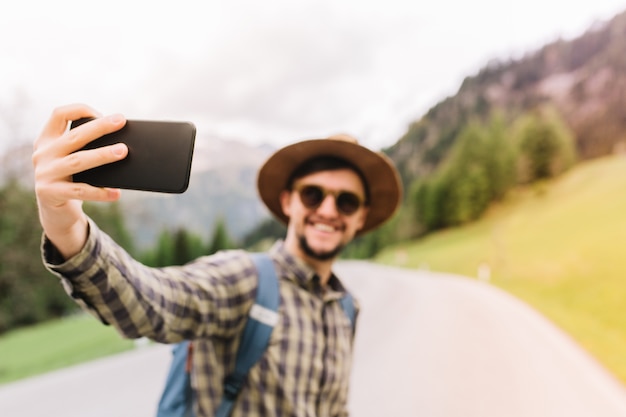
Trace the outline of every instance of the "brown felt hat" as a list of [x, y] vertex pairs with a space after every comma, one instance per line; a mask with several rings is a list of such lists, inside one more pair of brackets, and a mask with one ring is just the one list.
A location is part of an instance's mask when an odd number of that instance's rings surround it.
[[350, 136], [342, 134], [323, 139], [315, 139], [302, 141], [282, 148], [269, 157], [259, 171], [257, 182], [258, 190], [262, 200], [272, 213], [283, 223], [288, 224], [288, 218], [282, 211], [280, 201], [280, 195], [282, 191], [287, 189], [288, 182], [293, 172], [305, 162], [313, 158], [327, 156], [343, 159], [358, 169], [365, 181], [369, 197], [369, 211], [365, 224], [358, 234], [362, 234], [379, 226], [391, 217], [399, 206], [402, 194], [402, 187], [398, 173], [390, 159], [384, 154], [372, 151], [358, 144], [356, 140]]

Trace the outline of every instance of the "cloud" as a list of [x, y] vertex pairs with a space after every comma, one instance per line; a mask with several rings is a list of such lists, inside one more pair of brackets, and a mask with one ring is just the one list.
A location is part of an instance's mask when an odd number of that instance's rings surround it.
[[159, 93], [151, 101], [156, 111], [167, 113], [177, 112], [194, 115], [224, 126], [245, 120], [260, 127], [258, 132], [282, 130], [288, 132], [321, 130], [320, 125], [334, 130], [364, 116], [363, 103], [380, 101], [388, 93], [389, 81], [384, 75], [376, 76], [372, 72], [385, 70], [385, 62], [380, 62], [381, 54], [387, 46], [388, 35], [379, 35], [372, 25], [357, 24], [326, 16], [318, 16], [301, 10], [296, 14], [257, 23], [244, 32], [222, 37], [222, 42], [211, 49], [200, 50], [194, 60], [176, 61], [170, 56], [163, 56], [155, 67], [160, 68], [142, 88]]

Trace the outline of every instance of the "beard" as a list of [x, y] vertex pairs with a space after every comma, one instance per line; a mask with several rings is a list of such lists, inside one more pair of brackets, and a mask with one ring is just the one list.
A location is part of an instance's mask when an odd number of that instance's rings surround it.
[[300, 247], [305, 254], [309, 257], [316, 260], [321, 261], [325, 261], [330, 260], [335, 258], [342, 252], [345, 247], [344, 243], [336, 246], [333, 250], [322, 252], [318, 252], [311, 248], [307, 241], [305, 236], [301, 235], [298, 239]]

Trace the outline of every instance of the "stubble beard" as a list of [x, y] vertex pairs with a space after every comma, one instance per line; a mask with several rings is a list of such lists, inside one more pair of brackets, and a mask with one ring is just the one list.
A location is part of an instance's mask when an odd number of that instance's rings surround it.
[[324, 261], [331, 260], [335, 258], [342, 252], [345, 247], [344, 243], [336, 246], [333, 250], [324, 252], [317, 252], [309, 245], [307, 240], [305, 236], [301, 235], [298, 239], [300, 247], [304, 254], [313, 259], [320, 261]]

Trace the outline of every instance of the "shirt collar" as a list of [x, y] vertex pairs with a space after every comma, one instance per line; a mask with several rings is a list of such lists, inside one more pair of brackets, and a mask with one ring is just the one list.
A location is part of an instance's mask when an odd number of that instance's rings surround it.
[[271, 257], [277, 261], [281, 269], [285, 271], [284, 277], [295, 282], [300, 286], [310, 291], [323, 293], [325, 299], [334, 299], [342, 297], [347, 291], [337, 276], [333, 272], [328, 282], [327, 287], [324, 292], [320, 286], [319, 279], [314, 269], [304, 262], [287, 251], [283, 240], [278, 240], [272, 247], [269, 252]]

